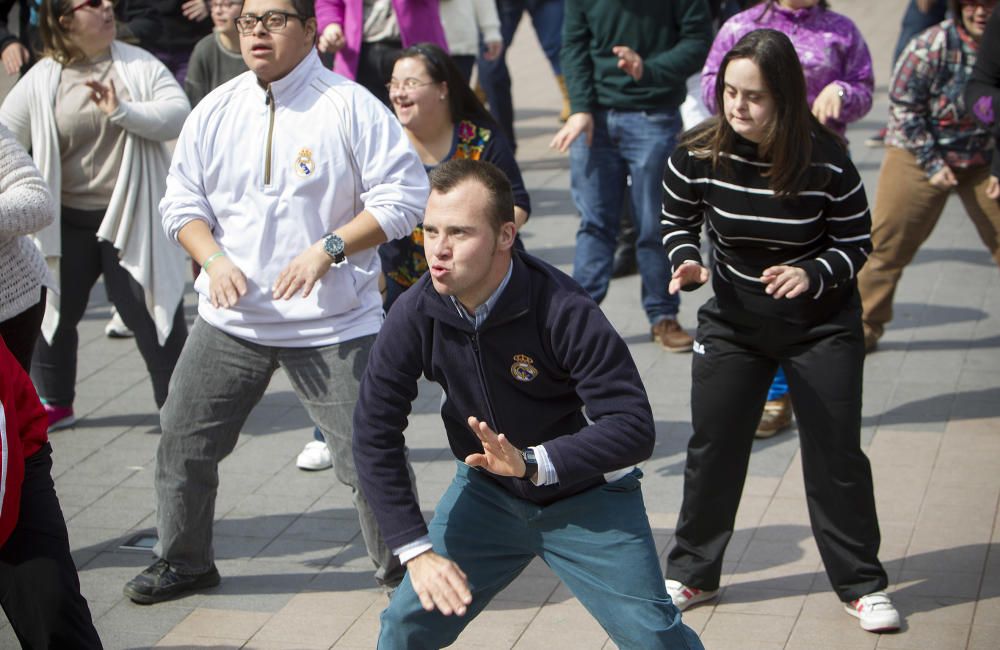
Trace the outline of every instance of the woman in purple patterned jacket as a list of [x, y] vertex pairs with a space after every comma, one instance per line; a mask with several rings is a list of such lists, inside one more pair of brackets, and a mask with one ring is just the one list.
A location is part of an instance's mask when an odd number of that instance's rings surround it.
[[[717, 112], [714, 90], [720, 64], [726, 54], [739, 39], [756, 29], [769, 28], [784, 32], [796, 47], [806, 80], [807, 98], [813, 113], [824, 125], [843, 136], [848, 124], [865, 116], [871, 108], [874, 83], [873, 68], [869, 50], [856, 25], [848, 18], [829, 9], [827, 0], [763, 0], [756, 5], [733, 16], [723, 24], [713, 43], [702, 72], [701, 80], [703, 100], [710, 111]], [[787, 382], [780, 369], [772, 385], [756, 434], [758, 438], [766, 438], [774, 435], [791, 424], [792, 411]]]
[[817, 118], [828, 127], [843, 136], [847, 124], [863, 117], [871, 109], [874, 80], [872, 62], [868, 48], [856, 25], [847, 17], [830, 10], [826, 0], [766, 0], [734, 16], [724, 23], [714, 41], [702, 72], [702, 95], [706, 106], [715, 113], [714, 87], [719, 65], [723, 57], [742, 36], [756, 29], [769, 28], [783, 32], [789, 37], [798, 52], [807, 83], [807, 98]]

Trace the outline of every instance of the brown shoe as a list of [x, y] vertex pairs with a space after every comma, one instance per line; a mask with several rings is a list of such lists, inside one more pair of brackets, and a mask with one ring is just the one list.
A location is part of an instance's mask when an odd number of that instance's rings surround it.
[[769, 438], [775, 435], [784, 429], [790, 426], [792, 418], [792, 409], [789, 394], [785, 395], [776, 400], [769, 400], [765, 404], [761, 420], [755, 433], [755, 437], [760, 439]]
[[651, 329], [651, 339], [660, 343], [662, 347], [671, 352], [691, 352], [694, 339], [684, 331], [679, 324], [676, 319], [667, 318], [657, 322]]

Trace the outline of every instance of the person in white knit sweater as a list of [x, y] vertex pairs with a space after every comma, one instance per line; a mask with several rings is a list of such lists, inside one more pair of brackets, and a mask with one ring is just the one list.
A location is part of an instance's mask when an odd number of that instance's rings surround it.
[[40, 6], [40, 29], [47, 53], [14, 87], [0, 107], [0, 120], [30, 152], [57, 203], [54, 222], [36, 234], [55, 284], [47, 295], [41, 334], [32, 359], [31, 375], [48, 412], [50, 430], [73, 425], [78, 338], [77, 327], [85, 312], [91, 289], [101, 275], [109, 297], [132, 332], [151, 376], [157, 408], [165, 402], [169, 378], [188, 334], [181, 304], [185, 283], [184, 253], [170, 245], [159, 225], [157, 204], [164, 193], [170, 155], [166, 143], [176, 138], [190, 109], [186, 96], [165, 66], [144, 50], [115, 41], [116, 30], [111, 0], [53, 0]]
[[0, 125], [0, 336], [22, 367], [28, 371], [33, 348], [42, 323], [48, 275], [44, 259], [29, 236], [49, 225], [54, 219], [54, 208], [48, 188], [28, 154], [8, 129]]

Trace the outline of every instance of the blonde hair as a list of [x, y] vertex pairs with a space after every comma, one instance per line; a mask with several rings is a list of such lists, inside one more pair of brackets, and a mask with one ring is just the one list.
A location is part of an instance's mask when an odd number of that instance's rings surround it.
[[43, 56], [50, 57], [62, 65], [69, 65], [86, 59], [84, 52], [74, 44], [60, 20], [72, 7], [72, 0], [41, 0], [39, 11], [39, 29], [43, 44]]

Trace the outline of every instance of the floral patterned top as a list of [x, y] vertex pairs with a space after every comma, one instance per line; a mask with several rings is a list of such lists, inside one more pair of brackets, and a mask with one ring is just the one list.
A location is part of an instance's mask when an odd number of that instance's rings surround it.
[[[499, 132], [468, 120], [462, 120], [455, 125], [452, 149], [444, 160], [459, 159], [484, 160], [495, 165], [505, 172], [512, 185], [515, 206], [523, 208], [530, 213], [530, 202], [521, 174], [509, 145]], [[390, 279], [403, 287], [408, 287], [415, 283], [428, 269], [423, 247], [423, 225], [418, 225], [409, 237], [388, 242], [379, 247], [383, 271]], [[437, 165], [424, 165], [428, 173]]]

